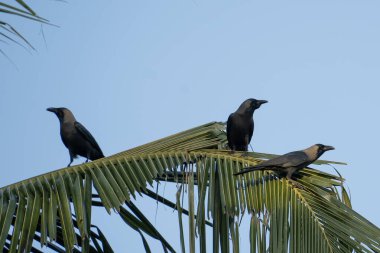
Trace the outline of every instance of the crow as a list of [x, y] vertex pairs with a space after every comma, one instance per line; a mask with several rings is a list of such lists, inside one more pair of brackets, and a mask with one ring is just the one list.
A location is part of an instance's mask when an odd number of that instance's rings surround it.
[[312, 146], [303, 150], [291, 152], [265, 161], [257, 165], [245, 168], [239, 172], [233, 175], [238, 175], [257, 170], [277, 170], [282, 173], [287, 173], [286, 177], [290, 180], [294, 172], [306, 167], [312, 163], [316, 160], [325, 152], [330, 150], [334, 150], [335, 148], [331, 146], [320, 144], [316, 144]]
[[256, 109], [260, 108], [261, 105], [269, 101], [263, 100], [257, 100], [252, 98], [244, 101], [235, 112], [230, 115], [227, 121], [227, 133], [228, 145], [231, 150], [236, 151], [248, 151], [248, 146], [251, 140], [253, 134], [254, 128], [253, 114]]
[[91, 134], [81, 123], [77, 122], [73, 114], [69, 109], [65, 108], [55, 108], [51, 107], [46, 110], [55, 113], [59, 120], [60, 124], [60, 132], [61, 138], [64, 144], [69, 151], [70, 157], [70, 162], [67, 167], [69, 167], [75, 158], [79, 155], [86, 158], [86, 162], [89, 160], [94, 160], [99, 159], [104, 157], [103, 153], [98, 144], [94, 138]]

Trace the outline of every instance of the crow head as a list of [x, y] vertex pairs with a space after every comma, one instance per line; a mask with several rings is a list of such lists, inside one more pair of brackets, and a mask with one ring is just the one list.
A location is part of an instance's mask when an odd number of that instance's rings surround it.
[[55, 114], [58, 118], [61, 123], [66, 119], [70, 118], [74, 118], [74, 117], [70, 110], [66, 108], [62, 107], [58, 108], [51, 107], [46, 110], [49, 111]]
[[334, 150], [335, 148], [332, 146], [325, 145], [321, 144], [317, 144], [313, 145], [317, 147], [316, 148], [317, 156], [319, 157], [325, 152], [330, 150]]
[[246, 100], [245, 100], [241, 105], [238, 110], [238, 112], [245, 113], [247, 113], [252, 114], [256, 109], [260, 108], [261, 105], [266, 103], [269, 101], [263, 100], [258, 100], [251, 98]]

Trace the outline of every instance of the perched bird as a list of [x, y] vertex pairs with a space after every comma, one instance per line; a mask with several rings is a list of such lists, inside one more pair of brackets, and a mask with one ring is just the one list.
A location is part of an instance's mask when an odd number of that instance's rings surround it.
[[68, 148], [70, 156], [70, 162], [67, 167], [69, 167], [75, 158], [79, 155], [86, 158], [86, 162], [89, 160], [94, 160], [99, 159], [104, 157], [103, 153], [98, 144], [94, 138], [91, 134], [81, 123], [77, 122], [73, 114], [69, 109], [65, 108], [53, 108], [51, 107], [46, 110], [55, 113], [59, 120], [60, 124], [60, 132], [61, 138], [65, 146]]
[[305, 168], [319, 158], [324, 152], [335, 149], [334, 147], [321, 144], [316, 144], [303, 150], [291, 152], [275, 158], [267, 160], [257, 165], [245, 168], [241, 171], [234, 175], [238, 175], [257, 170], [277, 170], [283, 173], [287, 172], [287, 178], [291, 181], [292, 174], [300, 169]]
[[253, 134], [254, 128], [253, 114], [256, 109], [260, 108], [261, 105], [269, 101], [263, 100], [257, 100], [252, 98], [244, 101], [235, 112], [230, 115], [227, 121], [227, 133], [228, 145], [232, 151], [248, 151], [248, 146], [251, 140]]

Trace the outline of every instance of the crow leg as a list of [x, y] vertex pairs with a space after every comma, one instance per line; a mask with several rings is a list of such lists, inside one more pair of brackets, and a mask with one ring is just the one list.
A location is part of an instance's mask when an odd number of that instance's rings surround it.
[[288, 180], [292, 181], [292, 177], [293, 173], [297, 171], [297, 168], [291, 167], [292, 168], [288, 168], [287, 172], [287, 176], [286, 176]]
[[243, 152], [242, 157], [246, 157], [249, 156], [248, 153], [248, 144], [244, 146], [243, 148], [244, 154]]
[[292, 178], [293, 173], [297, 171], [298, 169], [293, 167], [291, 168], [289, 168], [288, 171], [287, 176], [286, 176], [289, 181], [297, 188], [304, 189], [304, 187], [298, 182], [297, 182], [294, 180]]
[[89, 160], [90, 154], [87, 154], [85, 163], [87, 163]]
[[70, 157], [70, 163], [66, 166], [69, 167], [70, 167], [73, 161], [74, 157], [72, 153], [70, 152], [69, 151]]

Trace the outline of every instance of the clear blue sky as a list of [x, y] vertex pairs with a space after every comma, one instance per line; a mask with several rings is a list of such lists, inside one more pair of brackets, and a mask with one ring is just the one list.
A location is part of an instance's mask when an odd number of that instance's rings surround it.
[[[107, 156], [182, 130], [212, 121], [225, 121], [244, 99], [251, 97], [270, 101], [255, 113], [256, 128], [252, 143], [255, 151], [280, 154], [318, 143], [333, 145], [337, 149], [323, 155], [325, 159], [348, 162], [348, 166], [337, 167], [346, 179], [351, 192], [354, 209], [379, 226], [380, 222], [379, 187], [379, 158], [380, 58], [380, 2], [372, 0], [248, 1], [205, 1], [191, 0], [183, 1], [69, 0], [65, 3], [57, 1], [41, 1], [30, 3], [38, 13], [61, 28], [44, 26], [45, 45], [40, 25], [13, 18], [15, 27], [23, 32], [38, 51], [30, 53], [15, 45], [0, 45], [17, 66], [12, 65], [4, 58], [0, 57], [0, 116], [2, 124], [0, 135], [0, 153], [3, 175], [0, 179], [0, 185], [5, 185], [65, 166], [69, 160], [68, 152], [60, 141], [58, 121], [46, 108], [52, 106], [64, 106], [72, 109], [77, 119], [93, 133]], [[141, 252], [142, 244], [138, 235], [120, 224], [118, 216], [113, 214], [110, 222], [102, 210], [98, 210], [93, 220], [103, 228], [117, 252]], [[178, 249], [177, 214], [160, 205], [155, 223], [161, 232], [171, 237], [170, 241]], [[155, 221], [155, 205], [139, 199], [140, 207]], [[248, 234], [241, 233], [241, 242], [248, 247]], [[165, 197], [174, 198], [174, 193], [166, 186]], [[333, 173], [329, 166], [315, 167]]]

